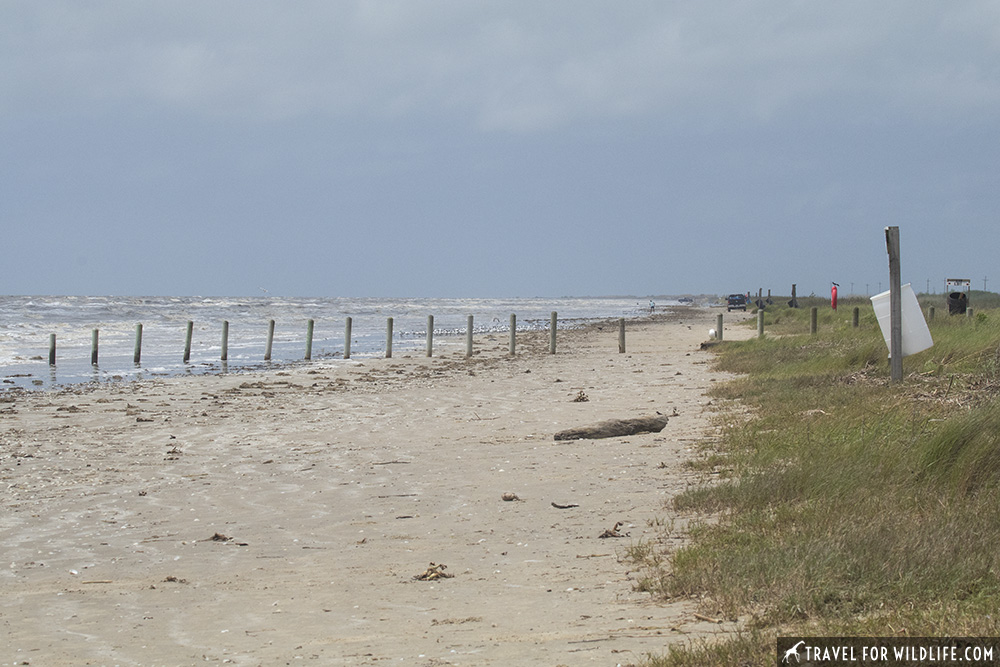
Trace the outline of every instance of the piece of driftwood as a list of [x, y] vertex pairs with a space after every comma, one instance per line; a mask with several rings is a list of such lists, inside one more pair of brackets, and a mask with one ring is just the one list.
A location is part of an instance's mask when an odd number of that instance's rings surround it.
[[696, 613], [692, 614], [696, 619], [704, 621], [713, 623], [720, 624], [724, 622], [724, 620], [710, 617]]
[[551, 506], [557, 509], [567, 509], [579, 507], [579, 504], [559, 504], [555, 502], [551, 502]]
[[617, 419], [601, 422], [592, 426], [565, 430], [554, 434], [554, 440], [595, 439], [624, 436], [642, 433], [654, 433], [662, 431], [669, 419], [661, 414], [656, 416], [621, 420]]
[[616, 522], [613, 528], [605, 531], [597, 537], [602, 538], [618, 538], [627, 537], [631, 535], [628, 533], [621, 533], [618, 529], [624, 525], [620, 522]]

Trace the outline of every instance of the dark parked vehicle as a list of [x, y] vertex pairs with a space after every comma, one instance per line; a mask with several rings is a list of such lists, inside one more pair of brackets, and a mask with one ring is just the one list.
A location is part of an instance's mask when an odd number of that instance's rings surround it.
[[741, 294], [730, 294], [727, 299], [727, 311], [740, 310], [747, 311], [747, 300], [745, 295]]

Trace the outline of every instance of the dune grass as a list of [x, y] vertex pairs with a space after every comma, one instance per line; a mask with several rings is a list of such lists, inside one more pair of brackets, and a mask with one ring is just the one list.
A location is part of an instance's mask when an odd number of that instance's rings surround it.
[[711, 613], [744, 619], [746, 631], [728, 641], [673, 650], [647, 661], [648, 666], [772, 664], [776, 635], [997, 635], [1000, 630], [1000, 395], [1000, 311], [982, 309], [973, 318], [951, 317], [940, 307], [930, 326], [935, 346], [904, 360], [904, 383], [889, 383], [886, 348], [870, 305], [860, 302], [860, 327], [852, 327], [852, 303], [835, 311], [821, 307], [818, 334], [809, 335], [809, 308], [769, 307], [765, 314], [766, 338], [717, 345], [717, 367], [741, 375], [712, 392], [721, 405], [722, 438], [704, 446], [696, 469], [713, 469], [712, 480], [675, 498], [673, 510], [717, 517], [692, 530], [690, 544], [670, 555], [654, 544], [632, 555], [646, 569], [639, 586], [661, 597], [700, 596]]

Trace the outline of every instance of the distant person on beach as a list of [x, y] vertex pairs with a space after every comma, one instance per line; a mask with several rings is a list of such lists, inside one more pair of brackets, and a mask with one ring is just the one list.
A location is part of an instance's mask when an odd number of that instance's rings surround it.
[[650, 310], [651, 314], [655, 309], [655, 305], [654, 301], [650, 300], [649, 305]]

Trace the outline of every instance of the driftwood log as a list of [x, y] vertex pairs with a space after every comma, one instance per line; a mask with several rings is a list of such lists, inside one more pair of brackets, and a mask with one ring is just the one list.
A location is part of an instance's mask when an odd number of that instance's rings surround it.
[[654, 433], [662, 431], [669, 419], [661, 414], [655, 416], [621, 420], [617, 419], [601, 422], [592, 426], [565, 430], [554, 434], [554, 440], [595, 439], [632, 435], [642, 433]]

